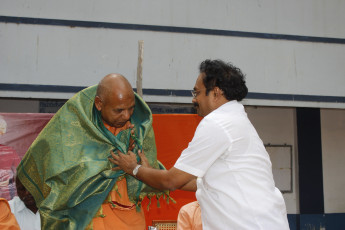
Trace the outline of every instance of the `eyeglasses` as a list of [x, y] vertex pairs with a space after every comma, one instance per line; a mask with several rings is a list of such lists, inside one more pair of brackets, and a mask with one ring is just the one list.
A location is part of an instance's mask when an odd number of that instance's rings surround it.
[[191, 90], [191, 95], [192, 93], [193, 98], [196, 98], [201, 91], [206, 90], [206, 88], [199, 90]]

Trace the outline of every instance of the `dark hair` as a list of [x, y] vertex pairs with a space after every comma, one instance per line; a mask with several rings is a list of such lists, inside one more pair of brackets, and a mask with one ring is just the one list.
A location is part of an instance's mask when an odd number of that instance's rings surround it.
[[245, 75], [241, 71], [241, 70], [230, 63], [226, 63], [221, 60], [211, 60], [207, 59], [201, 63], [199, 67], [200, 73], [205, 73], [203, 80], [204, 85], [206, 89], [206, 95], [215, 87], [219, 87], [223, 92], [227, 100], [235, 100], [240, 101], [245, 98], [248, 92], [248, 89], [245, 83]]

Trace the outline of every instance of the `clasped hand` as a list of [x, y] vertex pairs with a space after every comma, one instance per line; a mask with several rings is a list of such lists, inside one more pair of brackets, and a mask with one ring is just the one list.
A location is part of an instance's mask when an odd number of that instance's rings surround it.
[[[122, 170], [128, 174], [132, 175], [133, 177], [133, 170], [137, 165], [137, 158], [135, 154], [131, 151], [128, 151], [126, 155], [118, 150], [117, 153], [119, 154], [115, 154], [112, 150], [111, 152], [112, 158], [109, 158], [109, 161], [118, 166], [111, 169], [114, 171], [119, 170]], [[138, 150], [138, 154], [141, 160], [140, 163], [143, 167], [150, 167], [148, 160], [145, 155], [143, 151]]]
[[[133, 177], [133, 170], [137, 165], [138, 164], [136, 155], [132, 152], [135, 146], [135, 142], [132, 136], [134, 136], [134, 124], [133, 126], [132, 124], [127, 127], [132, 130], [131, 131], [131, 136], [129, 144], [129, 149], [126, 155], [118, 150], [116, 155], [112, 150], [111, 152], [112, 158], [108, 158], [110, 162], [118, 166], [111, 169], [114, 171], [118, 170], [122, 170], [128, 174], [132, 175]], [[138, 150], [138, 155], [140, 158], [140, 164], [145, 167], [150, 167], [148, 160], [145, 155], [141, 150]]]

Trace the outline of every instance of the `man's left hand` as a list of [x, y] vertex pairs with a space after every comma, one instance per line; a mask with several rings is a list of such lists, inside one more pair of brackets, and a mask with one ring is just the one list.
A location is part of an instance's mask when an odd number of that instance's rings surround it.
[[130, 131], [131, 135], [130, 134], [129, 148], [128, 150], [132, 151], [134, 149], [135, 145], [135, 140], [131, 137], [135, 135], [135, 131], [134, 124], [130, 124], [129, 126], [128, 124], [128, 129], [132, 130]]

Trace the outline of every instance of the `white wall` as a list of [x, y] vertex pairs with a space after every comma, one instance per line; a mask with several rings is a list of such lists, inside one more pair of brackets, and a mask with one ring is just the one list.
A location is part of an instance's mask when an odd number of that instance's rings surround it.
[[[294, 94], [345, 97], [345, 44], [337, 44], [305, 42], [190, 34], [94, 28], [88, 28], [0, 23], [0, 83], [11, 83], [51, 85], [86, 86], [96, 84], [106, 73], [117, 72], [125, 75], [135, 88], [138, 47], [137, 40], [144, 40], [144, 50], [143, 87], [158, 89], [192, 89], [198, 73], [197, 68], [200, 62], [207, 58], [218, 58], [233, 62], [247, 74], [247, 81], [250, 92], [278, 94]], [[170, 1], [166, 0], [101, 1], [85, 0], [81, 1], [11, 0], [1, 0], [0, 15], [10, 16], [107, 22], [186, 27], [294, 35], [340, 38], [345, 38], [345, 2], [337, 0], [281, 1], [239, 1], [217, 0]], [[329, 103], [259, 100], [248, 99], [243, 102], [249, 105], [299, 106], [345, 108], [345, 103]], [[0, 97], [70, 98], [71, 94], [0, 91]], [[144, 99], [150, 102], [164, 102], [189, 103], [192, 99], [187, 97], [151, 96], [145, 95]]]
[[322, 141], [323, 173], [324, 196], [325, 208], [325, 213], [344, 213], [345, 211], [345, 147], [345, 110], [325, 109], [321, 109], [321, 116]]
[[284, 108], [262, 107], [258, 107], [246, 106], [246, 111], [250, 120], [256, 129], [264, 144], [279, 145], [292, 145], [292, 155], [293, 165], [292, 169], [293, 191], [292, 193], [287, 193], [283, 194], [286, 203], [287, 209], [289, 214], [299, 214], [298, 185], [297, 177], [298, 175], [297, 170], [298, 166], [297, 161], [298, 157], [297, 153], [296, 128], [296, 117], [294, 108]]
[[0, 14], [7, 16], [14, 16], [95, 21], [101, 21], [140, 24], [194, 27], [257, 32], [284, 34], [298, 34], [308, 36], [331, 37], [343, 37], [345, 33], [345, 28], [342, 26], [345, 19], [344, 11], [345, 7], [345, 2], [340, 0], [292, 0], [288, 1], [280, 0], [260, 0], [256, 1], [224, 0], [192, 0], [188, 1], [180, 0], [133, 0], [129, 1], [107, 0], [100, 0], [96, 1], [92, 0], [75, 1], [65, 0], [56, 1], [38, 0], [1, 0], [1, 5]]

